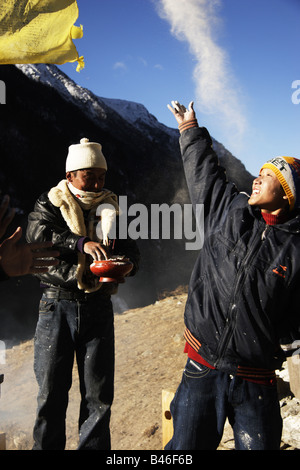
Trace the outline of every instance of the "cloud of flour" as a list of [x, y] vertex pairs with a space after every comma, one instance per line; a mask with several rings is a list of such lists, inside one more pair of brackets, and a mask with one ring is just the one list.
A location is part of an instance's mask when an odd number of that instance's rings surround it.
[[221, 26], [221, 20], [218, 16], [218, 11], [221, 4], [221, 0], [157, 0], [156, 4], [159, 15], [170, 23], [172, 33], [177, 39], [188, 42], [190, 51], [196, 62], [193, 77], [195, 84], [195, 104], [202, 113], [214, 115], [226, 129], [234, 133], [237, 138], [242, 138], [246, 125], [246, 120], [242, 108], [238, 88], [230, 70], [229, 59], [225, 50], [217, 44], [215, 36]]

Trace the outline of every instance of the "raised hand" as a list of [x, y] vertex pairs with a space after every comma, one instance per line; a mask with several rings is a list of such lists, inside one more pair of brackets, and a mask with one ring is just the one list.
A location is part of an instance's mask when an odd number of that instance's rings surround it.
[[172, 106], [171, 107], [168, 103], [167, 107], [172, 113], [175, 117], [178, 123], [179, 124], [183, 124], [182, 123], [196, 118], [195, 112], [193, 108], [194, 103], [192, 100], [189, 104], [188, 109], [177, 101], [171, 101]]
[[58, 264], [58, 260], [54, 258], [59, 256], [59, 251], [51, 251], [52, 242], [22, 243], [18, 243], [22, 235], [22, 230], [19, 226], [16, 231], [10, 237], [5, 239], [0, 246], [0, 266], [9, 277], [20, 276], [28, 274], [33, 274], [47, 272], [49, 267]]

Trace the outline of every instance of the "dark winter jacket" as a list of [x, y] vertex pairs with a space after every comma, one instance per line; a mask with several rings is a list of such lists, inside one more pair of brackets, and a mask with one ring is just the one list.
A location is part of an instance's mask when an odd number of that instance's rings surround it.
[[[67, 223], [61, 212], [60, 208], [53, 205], [49, 200], [48, 193], [43, 193], [35, 204], [34, 211], [29, 214], [27, 231], [26, 236], [28, 242], [40, 242], [48, 240], [52, 241], [55, 249], [59, 250], [60, 254], [59, 259], [59, 265], [50, 267], [47, 273], [36, 275], [44, 285], [54, 286], [73, 291], [84, 290], [82, 287], [78, 288], [79, 276], [79, 271], [78, 266], [84, 263], [88, 265], [93, 261], [91, 257], [80, 252], [78, 247], [78, 243], [83, 234], [76, 234], [70, 230], [71, 222]], [[113, 255], [124, 255], [132, 261], [134, 265], [133, 269], [129, 275], [133, 275], [137, 272], [139, 263], [139, 251], [136, 244], [133, 240], [128, 239], [126, 240], [116, 240]], [[99, 294], [110, 295], [117, 292], [117, 285], [113, 283], [103, 283]], [[79, 204], [75, 202], [75, 210], [81, 211]], [[75, 215], [71, 213], [71, 219]]]
[[219, 166], [217, 158], [212, 148], [212, 141], [206, 129], [195, 127], [184, 131], [181, 135], [180, 141], [185, 173], [192, 204], [204, 204], [205, 212], [204, 243], [194, 267], [191, 277], [188, 298], [185, 311], [186, 338], [190, 345], [209, 363], [218, 369], [234, 373], [238, 366], [244, 366], [271, 369], [277, 369], [285, 358], [280, 345], [300, 339], [300, 218], [298, 214], [282, 225], [267, 226], [262, 217], [259, 209], [248, 205], [249, 196], [238, 191], [234, 185], [226, 181], [225, 171]]

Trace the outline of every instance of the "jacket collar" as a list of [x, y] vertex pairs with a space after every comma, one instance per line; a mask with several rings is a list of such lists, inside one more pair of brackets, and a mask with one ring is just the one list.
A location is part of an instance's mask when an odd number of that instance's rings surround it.
[[[274, 225], [275, 228], [292, 234], [300, 234], [300, 210], [297, 209], [292, 212], [291, 211], [290, 218], [284, 222]], [[248, 206], [249, 210], [253, 217], [265, 223], [261, 211], [258, 207], [252, 206]]]

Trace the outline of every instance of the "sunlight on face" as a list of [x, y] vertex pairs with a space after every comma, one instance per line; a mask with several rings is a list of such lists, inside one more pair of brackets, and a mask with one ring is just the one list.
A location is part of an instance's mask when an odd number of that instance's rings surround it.
[[278, 179], [275, 174], [272, 170], [267, 168], [263, 168], [260, 172], [259, 176], [253, 180], [252, 193], [249, 200], [249, 204], [253, 206], [257, 206], [264, 212], [274, 213], [278, 213], [287, 208], [288, 204], [288, 200], [282, 187]]
[[106, 170], [99, 168], [90, 168], [88, 169], [81, 169], [74, 172], [68, 172], [66, 176], [69, 182], [77, 189], [90, 192], [99, 192], [103, 189], [105, 182]]

